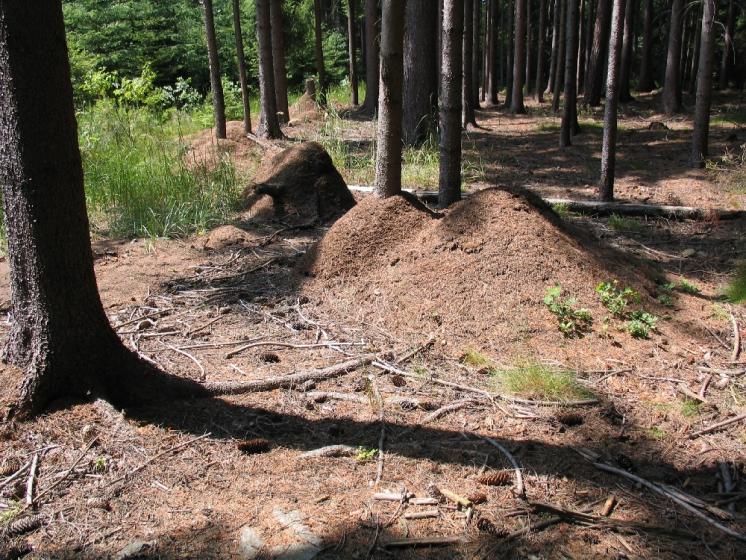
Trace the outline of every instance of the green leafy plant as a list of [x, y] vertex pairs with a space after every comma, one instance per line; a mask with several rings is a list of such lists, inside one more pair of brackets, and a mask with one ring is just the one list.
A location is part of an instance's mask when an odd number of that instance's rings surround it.
[[360, 446], [362, 447], [358, 447], [356, 455], [356, 460], [359, 462], [366, 462], [372, 460], [376, 456], [378, 452], [378, 448], [367, 448]]
[[664, 439], [667, 435], [667, 433], [661, 428], [657, 426], [652, 427], [648, 429], [648, 434], [654, 439], [659, 439], [657, 440]]
[[685, 279], [681, 279], [676, 285], [676, 289], [681, 292], [688, 294], [696, 295], [702, 292], [699, 287], [690, 282]]
[[557, 317], [559, 330], [568, 338], [581, 337], [592, 328], [592, 316], [590, 310], [583, 308], [576, 308], [577, 300], [573, 297], [562, 298], [563, 291], [560, 285], [547, 288], [543, 302], [548, 307], [549, 311]]
[[99, 474], [106, 473], [108, 465], [105, 457], [97, 457], [93, 463], [92, 468], [93, 472]]
[[625, 330], [634, 338], [641, 338], [645, 339], [649, 337], [651, 331], [655, 330], [658, 319], [656, 316], [644, 311], [635, 311], [629, 314], [630, 319], [625, 324]]
[[628, 286], [620, 290], [618, 280], [610, 282], [602, 282], [596, 286], [596, 292], [598, 293], [602, 303], [612, 314], [613, 316], [622, 318], [626, 316], [628, 308], [631, 304], [639, 303], [640, 299], [640, 294]]

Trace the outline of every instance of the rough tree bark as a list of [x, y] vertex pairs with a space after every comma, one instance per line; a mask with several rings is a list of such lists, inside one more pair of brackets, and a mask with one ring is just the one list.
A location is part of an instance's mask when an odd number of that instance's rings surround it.
[[463, 0], [444, 0], [443, 7], [441, 79], [440, 120], [440, 144], [439, 195], [438, 199], [440, 207], [446, 207], [461, 198], [461, 110], [462, 58]]
[[472, 105], [474, 109], [478, 109], [480, 105], [480, 98], [479, 91], [481, 58], [480, 53], [481, 10], [481, 0], [473, 0], [472, 21], [473, 28], [472, 39]]
[[715, 0], [704, 0], [701, 30], [699, 65], [697, 76], [696, 106], [694, 116], [694, 125], [690, 158], [691, 167], [699, 168], [703, 167], [708, 153], [708, 144], [712, 81], [712, 76], [714, 52], [714, 37], [713, 28], [716, 9]]
[[250, 108], [249, 97], [243, 41], [240, 14], [239, 0], [233, 0], [232, 4], [233, 12], [233, 19], [239, 76], [242, 98], [243, 113], [244, 133], [248, 134], [252, 132], [251, 125]]
[[[605, 106], [599, 193], [601, 201], [613, 201], [613, 191], [615, 175], [615, 167], [617, 124], [617, 109], [619, 97], [620, 75], [621, 71], [620, 64], [623, 36], [627, 34], [625, 20], [630, 14], [625, 8], [625, 0], [614, 0], [609, 43], [609, 56], [607, 76], [606, 107]], [[630, 6], [634, 0], [627, 0]]]
[[611, 13], [612, 4], [611, 0], [598, 0], [593, 35], [592, 47], [585, 78], [585, 102], [590, 106], [599, 106], [601, 102], [603, 83], [604, 57], [607, 47], [609, 24]]
[[365, 28], [365, 42], [366, 46], [365, 50], [366, 72], [366, 92], [363, 107], [364, 112], [370, 114], [374, 114], [377, 109], [378, 104], [379, 70], [379, 52], [377, 40], [378, 0], [365, 0], [364, 12]]
[[550, 64], [548, 82], [544, 93], [553, 94], [555, 90], [556, 69], [559, 56], [559, 42], [560, 30], [561, 0], [553, 0], [552, 4], [553, 20], [552, 37], [550, 59]]
[[566, 31], [567, 9], [568, 0], [556, 0], [560, 5], [560, 18], [557, 61], [555, 69], [554, 88], [552, 103], [552, 109], [555, 113], [559, 111], [560, 101], [560, 96], [562, 91], [565, 72]]
[[[636, 0], [626, 0], [626, 4], [624, 16], [624, 21], [623, 42], [620, 63], [618, 89], [618, 101], [624, 103], [630, 102], [634, 100], [630, 91], [630, 79], [633, 54], [633, 45], [635, 37], [634, 30], [634, 21], [637, 10], [637, 4]], [[610, 40], [610, 48], [615, 44]], [[607, 84], [608, 78], [611, 74], [607, 74]], [[609, 61], [612, 59], [610, 55]]]
[[355, 31], [356, 9], [356, 0], [348, 0], [348, 47], [349, 69], [349, 75], [351, 90], [351, 101], [353, 106], [358, 106], [359, 102], [358, 97], [358, 84], [356, 54], [356, 35]]
[[690, 74], [689, 93], [693, 95], [696, 94], [697, 86], [697, 81], [699, 62], [702, 18], [700, 14], [701, 8], [695, 7], [695, 15], [697, 23], [693, 44], [694, 50], [692, 57], [692, 61]]
[[680, 111], [681, 107], [680, 63], [681, 53], [682, 29], [684, 0], [673, 0], [671, 6], [670, 29], [669, 34], [666, 67], [662, 97], [663, 103], [663, 110], [665, 114], [670, 116]]
[[531, 0], [526, 0], [526, 19], [527, 23], [526, 32], [526, 57], [524, 83], [525, 95], [531, 95], [533, 91], [534, 63], [534, 48], [533, 41], [535, 33], [535, 29], [531, 19]]
[[402, 140], [402, 98], [404, 66], [403, 58], [404, 42], [405, 3], [401, 0], [383, 0], [382, 9], [380, 75], [377, 139], [376, 167], [374, 191], [377, 196], [384, 197], [396, 195], [401, 192]]
[[582, 54], [583, 58], [583, 63], [582, 63], [584, 75], [583, 82], [579, 84], [579, 91], [584, 92], [587, 71], [591, 55], [593, 43], [593, 31], [596, 13], [596, 3], [592, 0], [587, 0], [587, 14], [585, 23], [586, 29], [586, 36], [585, 49]]
[[499, 73], [498, 68], [498, 31], [497, 27], [498, 0], [490, 0], [488, 8], [489, 30], [489, 53], [488, 58], [489, 78], [488, 82], [489, 94], [489, 103], [496, 106], [499, 102], [498, 95]]
[[31, 11], [26, 2], [0, 2], [0, 178], [7, 236], [11, 292], [10, 332], [3, 353], [3, 360], [26, 370], [15, 412], [23, 416], [42, 410], [50, 401], [62, 397], [104, 397], [120, 405], [133, 404], [142, 398], [163, 396], [163, 388], [152, 385], [159, 376], [124, 347], [109, 324], [99, 297], [93, 265], [71, 81], [61, 2], [38, 2]]
[[210, 78], [216, 133], [216, 138], [226, 139], [226, 124], [224, 94], [222, 86], [214, 21], [213, 7], [212, 0], [203, 0], [204, 17], [210, 74]]
[[527, 0], [515, 0], [515, 13], [514, 17], [515, 23], [513, 70], [512, 90], [510, 107], [511, 113], [518, 114], [526, 112], [524, 104], [523, 91], [526, 62], [527, 8]]
[[560, 134], [560, 147], [566, 147], [571, 145], [571, 136], [580, 132], [577, 120], [577, 59], [578, 39], [577, 35], [578, 7], [578, 0], [567, 0], [566, 31], [564, 103]]
[[539, 20], [537, 34], [537, 58], [536, 69], [535, 90], [534, 94], [535, 98], [538, 103], [543, 103], [544, 85], [544, 65], [545, 61], [544, 44], [544, 37], [546, 33], [545, 22], [547, 8], [546, 4], [546, 0], [540, 0], [539, 9]]
[[644, 0], [643, 19], [643, 32], [640, 73], [638, 84], [638, 91], [643, 92], [651, 92], [655, 87], [653, 76], [652, 51], [653, 39], [653, 0]]
[[256, 0], [256, 31], [259, 55], [259, 69], [260, 103], [261, 108], [259, 124], [257, 128], [257, 136], [270, 139], [282, 138], [282, 134], [277, 113], [272, 52], [271, 24], [270, 15], [270, 0]]
[[403, 132], [405, 144], [412, 146], [422, 143], [436, 127], [438, 87], [437, 78], [437, 32], [437, 10], [432, 10], [432, 0], [407, 0], [405, 11], [404, 53]]
[[477, 55], [473, 48], [473, 37], [474, 33], [473, 22], [473, 8], [474, 0], [463, 0], [464, 12], [464, 27], [462, 51], [462, 67], [463, 71], [462, 80], [462, 124], [465, 129], [469, 125], [476, 126], [476, 119], [473, 101], [473, 58]]
[[505, 86], [506, 93], [505, 106], [509, 108], [512, 107], [512, 103], [513, 81], [515, 45], [514, 40], [515, 35], [514, 30], [514, 10], [509, 2], [506, 2], [504, 8], [506, 19], [505, 31], [506, 29], [504, 58], [505, 64], [505, 73], [506, 77]]
[[579, 37], [579, 42], [577, 68], [577, 80], [578, 88], [580, 88], [584, 82], [585, 72], [585, 44], [586, 46], [588, 32], [585, 20], [586, 19], [585, 15], [588, 9], [587, 2], [586, 0], [580, 0], [578, 33]]
[[720, 67], [719, 89], [723, 90], [727, 88], [729, 83], [730, 71], [734, 54], [733, 45], [733, 40], [735, 17], [735, 4], [734, 0], [729, 0], [728, 7], [728, 12], [726, 24], [724, 30], [724, 44]]
[[323, 50], [322, 27], [322, 18], [321, 13], [320, 0], [314, 0], [314, 17], [315, 49], [315, 56], [316, 68], [319, 85], [319, 100], [322, 104], [326, 103], [327, 80]]
[[271, 40], [272, 38], [272, 58], [274, 78], [276, 107], [281, 124], [289, 122], [289, 112], [285, 49], [284, 44], [283, 15], [283, 0], [270, 0]]

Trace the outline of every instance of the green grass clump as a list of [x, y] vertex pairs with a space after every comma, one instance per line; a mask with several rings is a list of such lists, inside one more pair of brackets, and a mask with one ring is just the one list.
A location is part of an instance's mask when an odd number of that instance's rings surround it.
[[575, 297], [562, 298], [563, 289], [560, 285], [547, 288], [543, 302], [548, 307], [549, 311], [557, 317], [558, 323], [558, 329], [568, 338], [582, 337], [586, 333], [590, 331], [592, 324], [592, 317], [590, 311], [584, 308], [575, 308], [577, 301]]
[[562, 218], [566, 218], [571, 214], [568, 203], [556, 203], [551, 206], [553, 211]]
[[359, 462], [366, 462], [372, 460], [378, 453], [378, 448], [372, 448], [358, 447], [356, 455], [356, 460]]
[[479, 367], [492, 367], [493, 365], [492, 361], [488, 357], [474, 349], [470, 348], [466, 349], [460, 358], [461, 363], [472, 366]]
[[702, 403], [698, 401], [691, 399], [684, 399], [681, 403], [680, 408], [682, 416], [689, 418], [696, 416], [700, 414], [701, 408]]
[[528, 360], [520, 363], [509, 369], [497, 370], [493, 373], [495, 381], [501, 388], [513, 394], [532, 399], [563, 402], [592, 397], [592, 393], [578, 383], [574, 372], [545, 365], [532, 360]]
[[667, 433], [660, 427], [655, 426], [648, 429], [648, 433], [651, 438], [659, 440], [667, 437]]
[[698, 295], [701, 291], [699, 287], [690, 282], [685, 279], [681, 279], [676, 285], [676, 289], [681, 292], [692, 295]]
[[733, 278], [724, 290], [724, 294], [727, 300], [733, 303], [741, 303], [746, 302], [746, 263], [742, 263], [737, 269]]
[[617, 214], [612, 214], [609, 218], [608, 223], [610, 227], [616, 231], [639, 231], [642, 227], [639, 221]]

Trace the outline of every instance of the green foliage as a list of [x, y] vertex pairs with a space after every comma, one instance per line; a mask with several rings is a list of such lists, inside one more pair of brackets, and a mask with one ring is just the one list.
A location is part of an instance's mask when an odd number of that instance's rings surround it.
[[693, 399], [689, 399], [687, 398], [682, 401], [680, 406], [681, 410], [681, 414], [685, 417], [690, 418], [699, 415], [701, 411], [701, 407], [702, 403]]
[[547, 288], [543, 302], [548, 307], [549, 311], [557, 317], [559, 330], [568, 338], [581, 337], [592, 328], [592, 317], [590, 311], [584, 308], [575, 308], [577, 301], [575, 297], [562, 298], [563, 289], [560, 285]]
[[525, 360], [517, 363], [513, 368], [494, 371], [494, 378], [501, 388], [514, 394], [533, 399], [565, 402], [571, 400], [588, 398], [593, 395], [578, 383], [574, 372], [545, 365], [534, 360]]
[[658, 318], [650, 313], [643, 311], [634, 311], [629, 314], [629, 319], [625, 324], [625, 330], [634, 338], [640, 338], [644, 339], [649, 338], [650, 332], [655, 329]]
[[639, 231], [642, 227], [639, 221], [634, 219], [617, 214], [612, 214], [609, 218], [608, 223], [610, 227], [616, 231]]
[[552, 208], [555, 213], [562, 218], [568, 217], [571, 213], [569, 209], [569, 205], [566, 203], [557, 203], [552, 205]]
[[366, 462], [372, 460], [378, 453], [378, 448], [372, 448], [358, 447], [356, 455], [356, 460], [359, 462]]
[[696, 295], [702, 292], [701, 291], [700, 288], [686, 280], [687, 279], [682, 279], [675, 285], [675, 289], [681, 292], [692, 295]]
[[596, 286], [596, 291], [600, 297], [602, 304], [616, 317], [626, 317], [628, 306], [640, 302], [640, 294], [628, 286], [620, 290], [618, 280], [612, 282], [602, 282]]
[[648, 429], [648, 433], [651, 438], [659, 440], [663, 439], [667, 437], [667, 432], [658, 426], [654, 426]]
[[22, 510], [22, 502], [14, 500], [10, 500], [9, 507], [0, 513], [0, 526], [10, 523]]
[[742, 262], [737, 268], [734, 275], [729, 284], [725, 287], [724, 294], [726, 299], [732, 303], [741, 303], [746, 302], [746, 262]]
[[467, 348], [463, 354], [460, 358], [461, 363], [477, 367], [491, 366], [493, 365], [491, 361], [488, 357], [476, 350], [472, 348]]
[[96, 458], [92, 465], [92, 469], [94, 473], [101, 474], [106, 473], [108, 465], [107, 461], [105, 457], [100, 456]]

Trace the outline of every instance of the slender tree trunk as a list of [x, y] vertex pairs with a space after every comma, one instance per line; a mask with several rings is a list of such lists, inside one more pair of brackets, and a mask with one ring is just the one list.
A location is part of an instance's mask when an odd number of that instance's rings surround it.
[[203, 0], [204, 16], [209, 65], [210, 69], [210, 77], [216, 133], [216, 137], [222, 139], [226, 139], [226, 127], [225, 106], [219, 62], [214, 20], [212, 0]]
[[585, 92], [585, 86], [586, 78], [590, 61], [593, 43], [593, 36], [596, 13], [596, 3], [592, 0], [587, 0], [588, 4], [587, 15], [585, 24], [586, 26], [586, 35], [587, 35], [585, 47], [583, 54], [583, 67], [584, 81], [579, 85], [580, 91]]
[[693, 11], [690, 11], [685, 8], [683, 28], [683, 33], [682, 48], [680, 70], [680, 87], [683, 93], [687, 85], [691, 52], [691, 44], [695, 28], [693, 17]]
[[438, 85], [438, 97], [439, 99], [441, 94], [440, 89], [442, 80], [441, 75], [441, 64], [440, 62], [442, 58], [442, 24], [443, 4], [443, 0], [436, 0], [437, 4], [437, 29], [436, 33], [437, 39], [437, 68], [436, 72]]
[[439, 207], [446, 207], [461, 198], [461, 106], [462, 60], [463, 0], [444, 0], [441, 73], [442, 79], [440, 107], [440, 161], [439, 184]]
[[557, 62], [555, 70], [555, 90], [553, 94], [552, 105], [552, 109], [555, 113], [559, 112], [560, 100], [565, 72], [566, 31], [567, 9], [567, 4], [569, 0], [557, 0], [560, 5], [560, 16], [559, 41]]
[[725, 90], [728, 86], [730, 74], [731, 62], [734, 55], [733, 42], [735, 15], [735, 5], [734, 0], [729, 0], [728, 7], [728, 12], [726, 25], [724, 31], [724, 44], [720, 67], [719, 90]]
[[365, 0], [365, 11], [364, 15], [365, 23], [365, 42], [366, 46], [365, 50], [366, 70], [366, 89], [365, 100], [363, 106], [364, 111], [369, 114], [374, 114], [377, 109], [378, 103], [379, 71], [379, 52], [377, 40], [378, 0]]
[[578, 39], [577, 35], [578, 7], [578, 0], [567, 0], [566, 27], [566, 35], [564, 103], [560, 135], [560, 147], [566, 147], [571, 145], [571, 136], [579, 131], [577, 120], [577, 81], [577, 61]]
[[584, 56], [587, 37], [587, 27], [585, 24], [585, 13], [587, 10], [587, 4], [586, 0], [580, 0], [578, 33], [579, 41], [577, 68], [577, 85], [578, 89], [582, 88], [584, 80], [585, 72]]
[[[624, 20], [623, 43], [622, 47], [618, 83], [618, 101], [624, 103], [634, 101], [630, 91], [630, 78], [633, 53], [634, 35], [634, 20], [637, 10], [637, 4], [636, 0], [626, 0], [626, 4], [624, 16]], [[611, 75], [610, 70], [607, 76], [607, 99], [608, 97], [608, 79]], [[610, 40], [610, 46], [613, 47], [614, 43]], [[611, 63], [611, 57], [609, 57], [609, 66]]]
[[701, 46], [701, 32], [702, 18], [700, 14], [701, 9], [695, 7], [696, 10], [695, 15], [697, 22], [695, 33], [693, 48], [694, 48], [691, 67], [689, 89], [690, 94], [696, 94], [697, 88], [699, 61]]
[[289, 109], [287, 87], [286, 62], [284, 42], [283, 17], [283, 0], [270, 0], [271, 39], [272, 45], [272, 56], [275, 91], [276, 109], [279, 114], [278, 118], [281, 123], [287, 123], [289, 120]]
[[356, 9], [356, 0], [348, 0], [348, 46], [349, 68], [349, 76], [351, 88], [351, 101], [353, 106], [358, 106], [359, 102], [358, 97], [358, 82], [356, 56], [356, 35], [355, 31]]
[[498, 65], [498, 45], [497, 12], [499, 8], [499, 0], [489, 0], [489, 60], [488, 64], [489, 70], [489, 102], [492, 106], [499, 104], [498, 93], [499, 74]]
[[547, 9], [547, 5], [546, 0], [540, 0], [539, 9], [539, 18], [537, 38], [537, 60], [536, 69], [535, 92], [535, 98], [538, 103], [543, 103], [544, 85], [544, 69], [545, 55], [544, 40], [546, 33], [545, 21]]
[[526, 20], [527, 24], [526, 35], [526, 46], [525, 48], [526, 52], [525, 73], [524, 82], [525, 94], [529, 95], [533, 93], [534, 63], [534, 46], [533, 41], [536, 31], [531, 19], [531, 0], [526, 0]]
[[437, 11], [432, 9], [432, 0], [408, 0], [405, 10], [403, 118], [403, 135], [405, 144], [412, 146], [422, 143], [436, 128], [438, 90], [437, 75]]
[[[619, 95], [620, 65], [623, 36], [627, 34], [625, 20], [631, 13], [625, 9], [625, 0], [614, 0], [613, 7], [609, 45], [609, 59], [607, 77], [607, 87], [602, 146], [601, 173], [599, 189], [601, 201], [612, 201], [615, 176], [615, 167], [617, 124], [617, 107]], [[633, 0], [627, 0], [631, 5]]]
[[666, 67], [663, 91], [662, 97], [663, 101], [663, 110], [666, 115], [673, 115], [681, 110], [681, 92], [679, 75], [680, 65], [682, 34], [682, 17], [684, 0], [673, 0], [671, 8], [670, 29], [669, 35]]
[[[505, 7], [506, 16], [507, 20], [505, 28], [507, 32], [505, 46], [506, 82], [506, 97], [505, 104], [507, 108], [512, 108], [513, 80], [514, 67], [515, 45], [514, 18], [514, 11], [508, 1]], [[518, 2], [523, 0], [514, 0]]]
[[322, 23], [320, 0], [314, 0], [315, 46], [315, 54], [316, 68], [319, 84], [319, 99], [322, 104], [326, 105], [326, 94], [328, 85], [323, 52]]
[[491, 70], [489, 65], [490, 63], [490, 51], [491, 47], [490, 38], [490, 30], [491, 26], [490, 17], [490, 5], [493, 0], [486, 0], [485, 13], [485, 19], [483, 29], [483, 44], [484, 46], [482, 54], [482, 85], [480, 98], [482, 102], [486, 102]]
[[556, 71], [559, 55], [560, 24], [561, 6], [561, 0], [553, 0], [552, 5], [553, 19], [552, 38], [550, 58], [550, 64], [548, 81], [545, 93], [553, 94], [555, 92], [556, 80]]
[[473, 19], [472, 48], [472, 105], [475, 110], [480, 108], [480, 98], [479, 91], [480, 75], [479, 77], [481, 56], [480, 55], [481, 17], [481, 0], [473, 0], [472, 21]]
[[515, 0], [515, 28], [512, 91], [510, 109], [512, 113], [516, 114], [525, 113], [523, 97], [523, 85], [525, 73], [526, 59], [527, 4], [528, 0]]
[[638, 85], [638, 90], [642, 92], [650, 92], [656, 87], [653, 78], [652, 57], [653, 47], [653, 0], [644, 0], [643, 19], [643, 33], [640, 74]]
[[598, 0], [598, 6], [596, 12], [591, 53], [585, 79], [585, 101], [590, 106], [599, 106], [601, 101], [603, 85], [604, 55], [607, 49], [609, 22], [611, 14], [612, 0]]
[[473, 101], [473, 82], [472, 78], [473, 58], [475, 54], [473, 50], [473, 0], [463, 0], [464, 14], [464, 27], [462, 51], [462, 65], [463, 69], [462, 82], [462, 122], [464, 129], [470, 124], [476, 127], [476, 119]]
[[708, 155], [708, 144], [711, 100], [713, 60], [714, 56], [714, 34], [713, 30], [716, 7], [714, 0], [704, 0], [701, 31], [699, 65], [697, 79], [696, 105], [694, 116], [694, 124], [690, 160], [692, 167], [699, 168], [704, 167], [705, 159]]
[[240, 16], [240, 11], [239, 0], [233, 0], [232, 4], [233, 10], [233, 18], [239, 78], [242, 96], [243, 111], [244, 133], [248, 134], [252, 132], [251, 126], [250, 107], [244, 50]]
[[270, 139], [282, 138], [276, 104], [272, 50], [270, 7], [270, 0], [256, 0], [256, 29], [259, 57], [259, 70], [260, 102], [261, 108], [259, 124], [257, 128], [257, 136]]
[[402, 100], [404, 72], [404, 49], [405, 3], [400, 0], [383, 0], [382, 5], [380, 83], [378, 115], [376, 168], [374, 192], [380, 197], [387, 197], [399, 194], [401, 190], [402, 144]]

